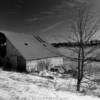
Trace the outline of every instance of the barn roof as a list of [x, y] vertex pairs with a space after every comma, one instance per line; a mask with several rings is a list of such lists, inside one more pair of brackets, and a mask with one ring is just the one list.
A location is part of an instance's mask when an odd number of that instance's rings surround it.
[[44, 58], [57, 57], [61, 56], [61, 55], [57, 49], [53, 47], [49, 44], [43, 40], [38, 36], [35, 35], [35, 36], [31, 34], [27, 34], [19, 33], [21, 34], [17, 33], [4, 31], [1, 31], [12, 44], [20, 53], [24, 58], [28, 60], [29, 59], [39, 59]]

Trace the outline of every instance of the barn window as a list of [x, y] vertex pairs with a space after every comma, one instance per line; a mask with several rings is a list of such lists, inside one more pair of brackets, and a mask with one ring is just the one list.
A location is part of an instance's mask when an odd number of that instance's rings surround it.
[[45, 41], [43, 39], [38, 36], [34, 36], [40, 43], [44, 43]]
[[46, 44], [43, 44], [43, 46], [47, 47]]
[[26, 46], [30, 45], [28, 43], [24, 43], [25, 47]]

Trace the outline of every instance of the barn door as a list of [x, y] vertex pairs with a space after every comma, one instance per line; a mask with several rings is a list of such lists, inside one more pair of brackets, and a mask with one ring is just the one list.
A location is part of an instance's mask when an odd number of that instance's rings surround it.
[[17, 63], [18, 71], [22, 72], [26, 70], [26, 63], [24, 59], [22, 58], [24, 57], [18, 56], [17, 59]]

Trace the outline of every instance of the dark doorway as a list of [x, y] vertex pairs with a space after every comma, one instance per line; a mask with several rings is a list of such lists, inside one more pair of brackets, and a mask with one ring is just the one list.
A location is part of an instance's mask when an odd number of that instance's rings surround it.
[[6, 38], [4, 34], [0, 32], [0, 57], [5, 57], [6, 55]]
[[0, 66], [2, 66], [4, 62], [4, 58], [6, 55], [6, 38], [4, 34], [0, 32]]

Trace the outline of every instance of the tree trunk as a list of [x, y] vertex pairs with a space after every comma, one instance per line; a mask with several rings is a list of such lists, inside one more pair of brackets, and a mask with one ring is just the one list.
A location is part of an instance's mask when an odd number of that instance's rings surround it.
[[84, 67], [84, 48], [82, 47], [81, 51], [82, 49], [81, 56], [81, 60], [82, 58], [81, 63], [81, 81], [83, 79], [83, 75]]
[[81, 52], [81, 48], [79, 48], [78, 59], [78, 64], [77, 77], [77, 91], [80, 91], [80, 66], [81, 54], [80, 56]]
[[83, 79], [83, 75], [84, 63], [84, 48], [82, 47], [79, 48], [78, 61], [78, 74], [77, 78], [78, 76], [77, 81], [77, 91], [80, 91], [80, 87], [82, 79]]
[[79, 78], [77, 81], [77, 91], [80, 91], [81, 80]]

